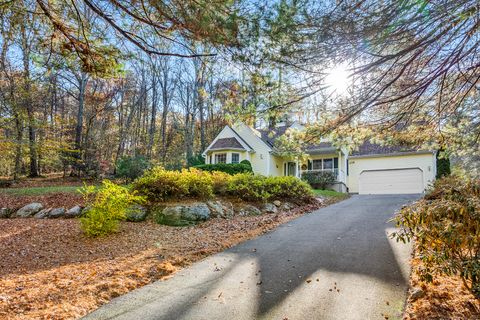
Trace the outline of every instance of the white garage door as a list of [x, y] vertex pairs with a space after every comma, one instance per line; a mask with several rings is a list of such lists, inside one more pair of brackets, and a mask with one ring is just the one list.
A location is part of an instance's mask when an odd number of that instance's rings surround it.
[[406, 194], [423, 193], [423, 173], [421, 169], [417, 168], [406, 168], [404, 169], [374, 170], [363, 171], [360, 175], [359, 180], [359, 194]]

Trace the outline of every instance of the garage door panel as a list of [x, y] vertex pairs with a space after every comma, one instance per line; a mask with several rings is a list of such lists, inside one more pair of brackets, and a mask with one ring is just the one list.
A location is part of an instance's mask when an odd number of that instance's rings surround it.
[[359, 194], [404, 194], [423, 193], [423, 173], [421, 169], [417, 168], [405, 168], [403, 169], [369, 170], [361, 172], [359, 179]]

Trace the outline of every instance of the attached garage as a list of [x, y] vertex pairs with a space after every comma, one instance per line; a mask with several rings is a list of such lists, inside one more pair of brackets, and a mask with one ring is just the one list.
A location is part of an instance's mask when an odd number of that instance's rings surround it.
[[421, 193], [424, 191], [423, 176], [422, 170], [418, 168], [407, 168], [403, 169], [370, 170], [361, 171], [359, 179], [359, 194], [406, 194]]
[[418, 152], [412, 152], [381, 154], [374, 154], [350, 156], [348, 160], [348, 182], [349, 192], [363, 194], [408, 194], [423, 193], [434, 180], [436, 173], [436, 161], [435, 152], [420, 151]]

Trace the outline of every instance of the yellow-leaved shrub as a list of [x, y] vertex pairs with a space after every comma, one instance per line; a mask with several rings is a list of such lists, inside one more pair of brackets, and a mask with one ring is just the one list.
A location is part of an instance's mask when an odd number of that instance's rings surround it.
[[298, 201], [309, 199], [313, 197], [312, 189], [306, 182], [294, 177], [267, 177], [250, 173], [243, 173], [232, 175], [222, 172], [215, 171], [211, 172], [199, 170], [194, 168], [186, 169], [179, 171], [168, 171], [161, 167], [157, 167], [148, 171], [133, 183], [133, 189], [139, 192], [139, 194], [146, 196], [150, 202], [161, 202], [170, 199], [176, 199], [184, 197], [197, 198], [209, 198], [215, 195], [226, 195], [249, 201], [266, 201], [278, 199], [282, 200], [287, 199]]
[[118, 227], [118, 222], [125, 219], [127, 211], [133, 204], [141, 204], [145, 201], [144, 197], [137, 195], [136, 191], [131, 192], [127, 187], [118, 185], [108, 180], [104, 180], [101, 188], [97, 190], [94, 186], [86, 186], [80, 190], [84, 197], [88, 209], [83, 217], [80, 218], [81, 226], [86, 235], [95, 237], [109, 234], [116, 231]]

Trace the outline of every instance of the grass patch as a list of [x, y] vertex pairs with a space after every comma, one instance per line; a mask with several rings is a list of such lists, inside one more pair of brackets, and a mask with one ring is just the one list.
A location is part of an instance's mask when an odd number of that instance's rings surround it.
[[0, 189], [0, 193], [16, 196], [35, 196], [48, 194], [53, 193], [77, 193], [79, 188], [82, 188], [78, 186], [49, 186], [45, 187], [37, 187], [15, 188], [10, 188]]
[[329, 197], [342, 198], [347, 198], [348, 196], [348, 194], [344, 193], [342, 193], [331, 190], [314, 189], [314, 195], [317, 196]]

